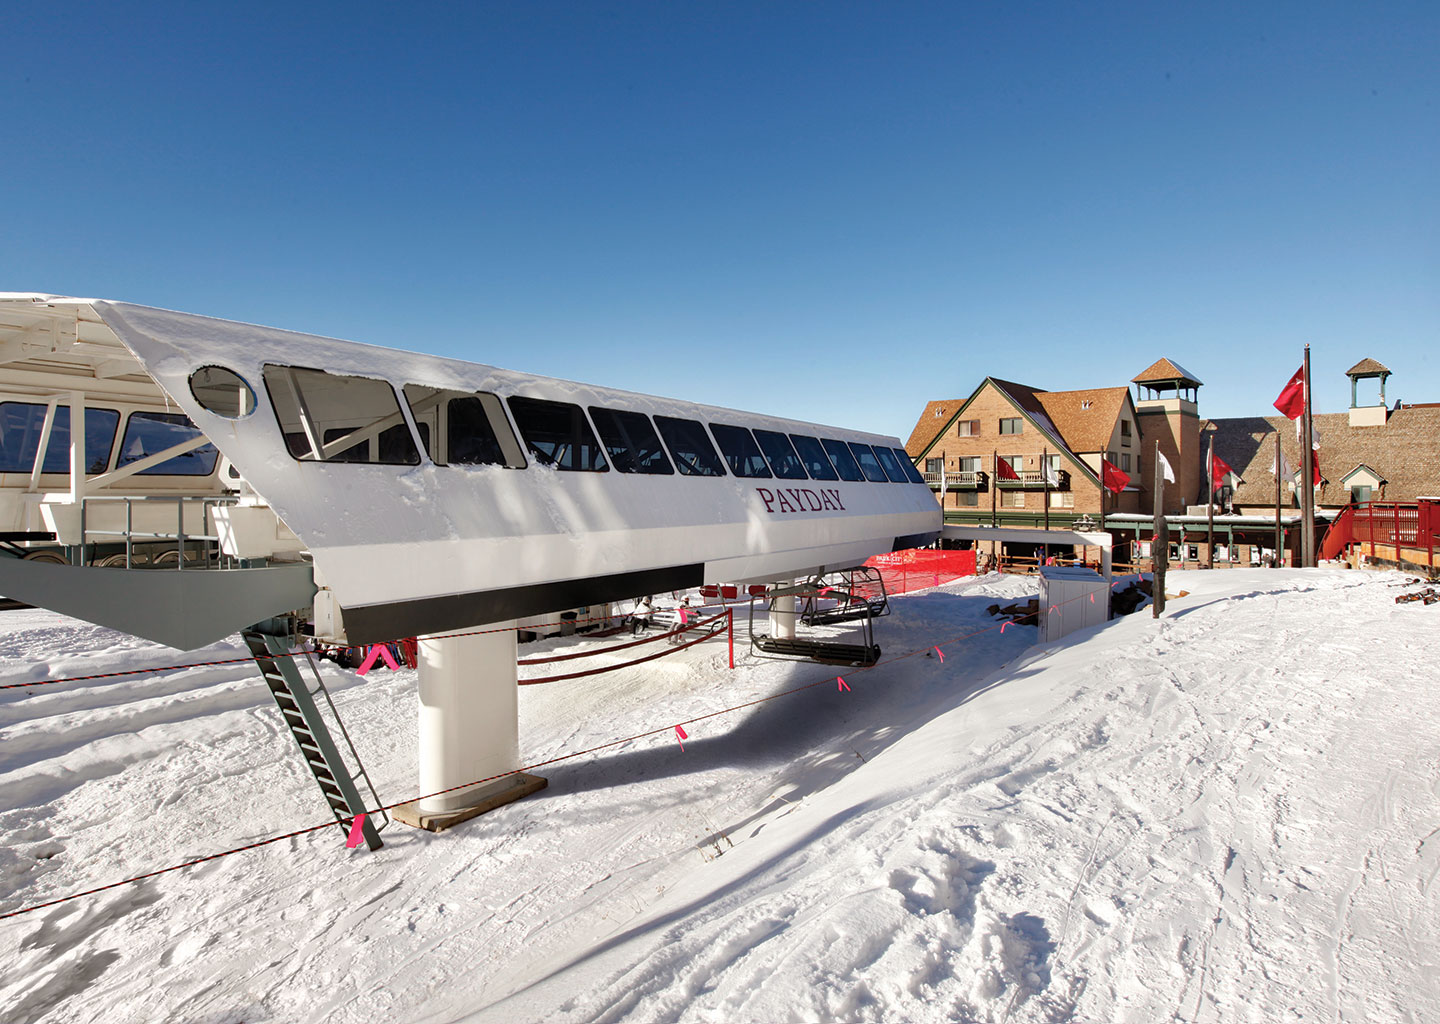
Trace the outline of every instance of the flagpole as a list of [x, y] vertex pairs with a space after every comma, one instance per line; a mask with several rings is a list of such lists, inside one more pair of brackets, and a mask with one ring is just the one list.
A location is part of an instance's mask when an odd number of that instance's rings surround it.
[[998, 492], [998, 483], [999, 479], [998, 466], [998, 449], [992, 452], [992, 479], [991, 483], [992, 497], [992, 528], [997, 526], [996, 500]]
[[1207, 541], [1208, 555], [1205, 568], [1214, 569], [1214, 526], [1213, 522], [1215, 485], [1214, 478], [1214, 435], [1213, 430], [1210, 434], [1206, 467], [1207, 473]]
[[1304, 353], [1303, 376], [1304, 410], [1303, 414], [1301, 466], [1302, 490], [1302, 548], [1300, 564], [1304, 567], [1316, 567], [1315, 544], [1313, 458], [1313, 435], [1310, 360], [1310, 346], [1306, 344]]
[[1105, 514], [1106, 494], [1109, 492], [1105, 482], [1105, 453], [1102, 453], [1101, 479], [1100, 492], [1100, 522], [1099, 529], [1102, 533], [1106, 531]]
[[[1043, 498], [1044, 516], [1044, 530], [1049, 531], [1049, 488], [1048, 449], [1042, 447], [1041, 473], [1044, 486]], [[1042, 560], [1048, 560], [1048, 537], [1046, 542], [1043, 546]]]
[[1154, 524], [1152, 534], [1152, 617], [1158, 618], [1164, 609], [1165, 600], [1164, 581], [1168, 559], [1168, 530], [1164, 512], [1163, 491], [1164, 478], [1161, 466], [1158, 439], [1155, 445], [1154, 473], [1155, 477]]
[[1282, 492], [1282, 475], [1283, 469], [1280, 431], [1277, 429], [1275, 437], [1275, 454], [1274, 471], [1276, 480], [1275, 503], [1275, 558], [1273, 562], [1273, 567], [1283, 567], [1281, 510]]

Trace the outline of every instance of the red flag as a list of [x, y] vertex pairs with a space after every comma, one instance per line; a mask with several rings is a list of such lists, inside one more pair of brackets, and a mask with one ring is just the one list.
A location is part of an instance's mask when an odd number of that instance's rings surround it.
[[1130, 476], [1122, 471], [1108, 460], [1102, 459], [1102, 474], [1103, 486], [1112, 493], [1118, 494], [1126, 488], [1130, 481]]
[[998, 456], [996, 459], [996, 472], [999, 479], [1020, 481], [1019, 476], [1007, 460]]
[[1226, 477], [1234, 472], [1232, 469], [1219, 455], [1212, 455], [1212, 462], [1211, 472], [1212, 482], [1212, 490], [1219, 488], [1223, 483]]
[[1301, 416], [1304, 411], [1304, 390], [1303, 375], [1304, 369], [1303, 365], [1291, 378], [1273, 404], [1275, 408], [1288, 418], [1294, 420]]

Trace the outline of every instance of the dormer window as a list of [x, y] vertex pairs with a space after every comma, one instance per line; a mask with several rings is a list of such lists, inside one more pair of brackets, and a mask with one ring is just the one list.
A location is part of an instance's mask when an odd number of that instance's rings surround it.
[[1089, 410], [1092, 405], [1092, 401], [1087, 399], [1088, 400], [1082, 400], [1081, 406], [1083, 410]]

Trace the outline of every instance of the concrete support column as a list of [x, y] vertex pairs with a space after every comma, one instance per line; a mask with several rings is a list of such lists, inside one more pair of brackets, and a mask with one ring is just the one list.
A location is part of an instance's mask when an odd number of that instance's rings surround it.
[[[516, 632], [512, 623], [497, 623], [483, 628], [494, 631], [465, 636], [442, 634], [419, 638], [419, 787], [424, 794], [515, 770], [518, 764], [518, 699], [516, 665]], [[419, 811], [425, 814], [445, 814], [462, 810], [514, 785], [516, 777], [511, 776], [420, 801]]]
[[771, 636], [776, 639], [793, 639], [796, 634], [796, 599], [794, 595], [784, 595], [772, 599], [770, 612]]

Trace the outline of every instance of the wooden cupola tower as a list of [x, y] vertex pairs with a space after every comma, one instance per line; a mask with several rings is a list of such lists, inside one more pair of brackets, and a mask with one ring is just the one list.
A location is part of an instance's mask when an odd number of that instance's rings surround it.
[[[1376, 360], [1367, 357], [1345, 372], [1351, 381], [1352, 394], [1349, 412], [1349, 423], [1351, 427], [1368, 426], [1383, 426], [1387, 422], [1388, 414], [1385, 393], [1386, 381], [1391, 371]], [[1379, 383], [1378, 404], [1360, 405], [1358, 398], [1358, 384], [1361, 379], [1378, 379]]]
[[1197, 499], [1201, 485], [1201, 446], [1197, 400], [1200, 381], [1178, 364], [1167, 358], [1162, 358], [1131, 379], [1136, 388], [1135, 405], [1138, 428], [1141, 436], [1143, 486], [1148, 492], [1153, 482], [1153, 453], [1156, 440], [1161, 452], [1170, 463], [1176, 475], [1176, 485], [1165, 487], [1165, 511], [1183, 511], [1187, 504]]

